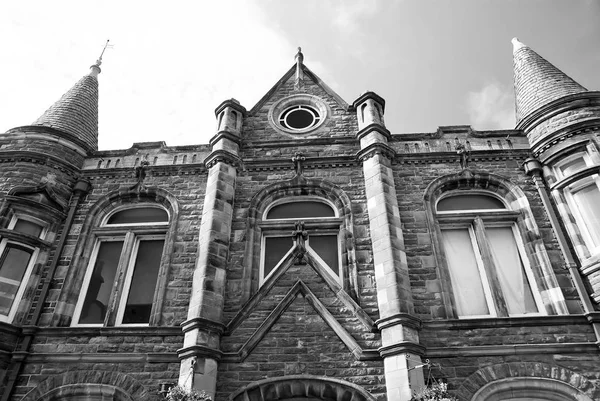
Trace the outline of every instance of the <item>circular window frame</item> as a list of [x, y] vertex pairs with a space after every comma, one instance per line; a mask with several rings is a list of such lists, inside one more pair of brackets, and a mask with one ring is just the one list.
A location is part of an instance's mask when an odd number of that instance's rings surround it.
[[[280, 132], [295, 135], [300, 135], [310, 133], [315, 131], [323, 125], [329, 114], [329, 110], [326, 104], [320, 98], [310, 95], [304, 94], [300, 94], [287, 97], [274, 104], [269, 111], [269, 116], [268, 120], [271, 126], [276, 130]], [[296, 129], [287, 127], [281, 124], [281, 120], [286, 118], [292, 109], [303, 109], [304, 105], [304, 110], [308, 110], [312, 114], [316, 114], [315, 118], [319, 120], [305, 128]]]

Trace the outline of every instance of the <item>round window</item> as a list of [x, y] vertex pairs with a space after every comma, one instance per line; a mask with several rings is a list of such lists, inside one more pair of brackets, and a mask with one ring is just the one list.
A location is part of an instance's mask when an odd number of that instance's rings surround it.
[[308, 129], [318, 124], [321, 118], [317, 110], [311, 107], [304, 105], [297, 105], [287, 109], [279, 116], [279, 122], [284, 128], [292, 130], [299, 130], [297, 131]]

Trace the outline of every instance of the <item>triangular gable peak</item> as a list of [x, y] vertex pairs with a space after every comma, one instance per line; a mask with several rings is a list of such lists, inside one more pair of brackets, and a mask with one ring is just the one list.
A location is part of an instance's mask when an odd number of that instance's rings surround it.
[[244, 120], [244, 139], [245, 143], [292, 141], [299, 144], [305, 139], [317, 139], [328, 140], [347, 137], [358, 131], [358, 125], [353, 108], [302, 63], [298, 62], [295, 66], [289, 69], [283, 76], [249, 112]]
[[[278, 92], [284, 92], [284, 94], [291, 94], [288, 90], [290, 86], [298, 93], [316, 92], [314, 86], [320, 88], [323, 94], [335, 101], [340, 108], [346, 110], [350, 110], [350, 106], [332, 89], [320, 78], [305, 65], [301, 64], [301, 68], [304, 75], [300, 86], [296, 85], [296, 75], [297, 65], [292, 66], [277, 82], [255, 105], [249, 112], [249, 115], [254, 115], [259, 111], [271, 100], [277, 96]], [[316, 93], [310, 93], [318, 96], [320, 96]]]

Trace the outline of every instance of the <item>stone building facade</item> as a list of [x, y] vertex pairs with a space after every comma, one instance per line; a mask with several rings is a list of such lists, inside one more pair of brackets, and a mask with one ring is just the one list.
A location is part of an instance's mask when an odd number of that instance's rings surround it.
[[384, 124], [385, 100], [369, 91], [349, 105], [305, 66], [300, 52], [294, 65], [250, 111], [231, 98], [216, 108], [217, 129], [209, 145], [167, 147], [164, 142], [136, 143], [127, 150], [97, 151], [97, 108], [99, 63], [32, 125], [14, 128], [0, 136], [0, 400], [161, 400], [169, 383], [207, 391], [216, 401], [333, 400], [410, 400], [412, 392], [436, 379], [447, 382], [450, 392], [461, 400], [600, 400], [600, 154], [600, 93], [587, 90], [516, 39], [514, 53], [517, 126], [503, 131], [477, 131], [468, 126], [439, 127], [435, 133], [391, 134]]

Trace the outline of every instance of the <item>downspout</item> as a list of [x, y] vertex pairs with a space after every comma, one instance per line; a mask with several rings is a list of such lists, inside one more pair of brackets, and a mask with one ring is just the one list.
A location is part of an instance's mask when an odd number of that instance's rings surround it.
[[543, 169], [541, 164], [536, 158], [528, 158], [523, 164], [526, 174], [531, 176], [542, 201], [544, 207], [548, 214], [551, 225], [554, 231], [564, 259], [566, 263], [566, 267], [569, 271], [583, 307], [585, 316], [592, 326], [596, 337], [596, 345], [600, 347], [600, 312], [594, 311], [594, 306], [587, 292], [579, 271], [577, 263], [570, 249], [568, 240], [565, 236], [552, 202], [547, 192], [542, 174]]
[[13, 391], [17, 381], [18, 376], [25, 362], [29, 348], [33, 340], [42, 311], [44, 302], [47, 296], [59, 261], [77, 209], [81, 201], [91, 188], [91, 183], [84, 179], [79, 179], [74, 186], [70, 202], [70, 207], [63, 227], [61, 236], [55, 250], [54, 257], [49, 268], [46, 279], [43, 283], [40, 294], [39, 300], [33, 313], [31, 321], [32, 325], [23, 327], [23, 336], [20, 342], [16, 345], [11, 362], [9, 367], [10, 375], [0, 401], [8, 401]]

